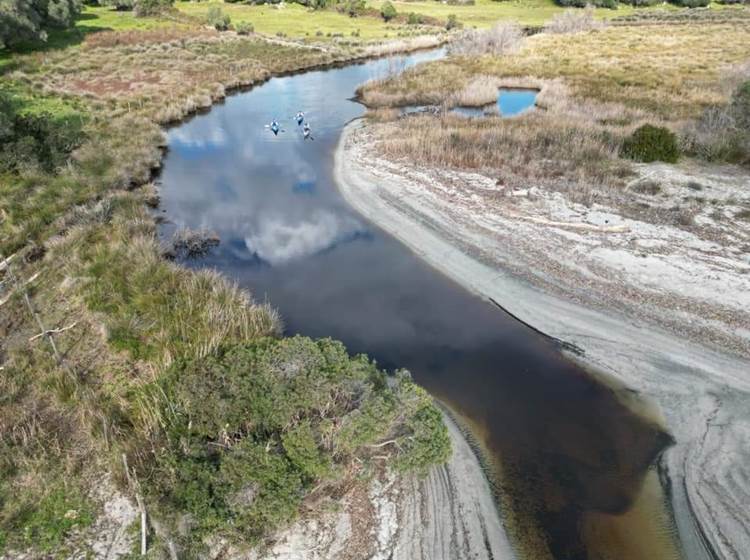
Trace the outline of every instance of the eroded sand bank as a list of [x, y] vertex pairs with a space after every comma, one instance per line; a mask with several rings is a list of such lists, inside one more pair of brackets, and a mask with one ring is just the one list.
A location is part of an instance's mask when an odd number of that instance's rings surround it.
[[[750, 497], [750, 366], [741, 351], [750, 336], [750, 325], [745, 324], [744, 301], [750, 306], [747, 274], [725, 274], [714, 266], [705, 267], [706, 276], [674, 277], [676, 283], [685, 285], [687, 309], [679, 310], [680, 300], [675, 298], [674, 314], [685, 314], [685, 328], [701, 319], [699, 311], [689, 303], [705, 293], [705, 302], [729, 309], [726, 322], [709, 317], [696, 327], [698, 332], [716, 333], [718, 344], [731, 342], [733, 353], [700, 345], [688, 331], [683, 337], [653, 323], [656, 314], [669, 318], [663, 309], [655, 310], [644, 296], [641, 313], [620, 311], [616, 305], [608, 306], [606, 298], [586, 302], [586, 284], [566, 291], [563, 275], [540, 264], [527, 276], [517, 269], [518, 261], [532, 263], [544, 257], [544, 249], [554, 251], [548, 261], [576, 263], [578, 251], [607, 250], [607, 242], [587, 247], [592, 239], [575, 228], [556, 227], [553, 220], [527, 220], [485, 212], [480, 191], [467, 205], [460, 190], [413, 169], [405, 173], [375, 155], [359, 122], [345, 128], [335, 158], [335, 175], [342, 194], [359, 212], [406, 244], [428, 262], [469, 289], [498, 303], [512, 314], [549, 335], [575, 345], [585, 351], [584, 361], [607, 371], [633, 389], [656, 399], [677, 442], [666, 453], [661, 463], [671, 478], [671, 498], [685, 558], [741, 558], [750, 548], [750, 523], [745, 509]], [[601, 216], [608, 221], [590, 228], [591, 236], [622, 233], [631, 236], [635, 243], [650, 236], [634, 219], [622, 224], [619, 232], [611, 229], [613, 216]], [[626, 254], [612, 281], [615, 286], [628, 286], [629, 274], [643, 274], [648, 271], [628, 264]]]

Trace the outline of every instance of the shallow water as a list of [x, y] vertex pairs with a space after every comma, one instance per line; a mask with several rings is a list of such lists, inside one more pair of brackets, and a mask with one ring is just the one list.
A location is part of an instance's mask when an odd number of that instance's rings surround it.
[[[472, 118], [478, 118], [488, 116], [499, 115], [504, 118], [513, 117], [529, 111], [533, 109], [539, 92], [531, 89], [499, 88], [498, 97], [496, 103], [481, 107], [459, 106], [451, 107], [448, 112], [461, 116]], [[432, 112], [439, 108], [434, 106], [416, 105], [402, 107], [401, 114], [417, 114], [425, 112]]]
[[497, 105], [501, 116], [506, 117], [515, 116], [530, 110], [534, 107], [538, 93], [538, 90], [522, 89], [501, 89], [498, 96]]
[[[421, 384], [466, 419], [500, 473], [496, 480], [512, 532], [523, 546], [551, 549], [554, 558], [587, 558], [586, 533], [579, 530], [592, 513], [620, 517], [638, 497], [644, 473], [668, 440], [654, 422], [633, 413], [614, 389], [594, 379], [560, 353], [555, 345], [435, 271], [395, 240], [356, 214], [340, 197], [332, 177], [332, 155], [343, 125], [364, 112], [363, 106], [348, 100], [361, 82], [384, 75], [392, 65], [384, 60], [273, 79], [258, 88], [228, 98], [225, 102], [171, 130], [161, 178], [162, 213], [170, 220], [160, 231], [166, 237], [177, 227], [214, 229], [223, 241], [210, 255], [190, 265], [217, 268], [249, 289], [259, 301], [267, 299], [281, 311], [288, 332], [342, 339], [351, 351], [368, 353], [384, 368], [407, 367]], [[305, 141], [292, 116], [300, 109], [306, 112], [314, 140]], [[441, 56], [440, 51], [407, 56], [406, 64]], [[276, 117], [285, 129], [276, 137], [263, 126]], [[547, 544], [537, 545], [541, 534]]]

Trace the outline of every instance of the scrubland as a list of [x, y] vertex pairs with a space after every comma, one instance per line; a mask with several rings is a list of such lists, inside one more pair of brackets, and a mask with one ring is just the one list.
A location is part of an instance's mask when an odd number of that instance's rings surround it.
[[3, 53], [0, 94], [3, 128], [0, 180], [0, 555], [65, 556], [102, 552], [124, 534], [136, 535], [139, 527], [102, 526], [100, 519], [123, 495], [142, 499], [148, 512], [148, 541], [151, 554], [204, 555], [209, 543], [257, 544], [296, 516], [312, 493], [320, 508], [341, 488], [368, 477], [385, 464], [415, 473], [448, 458], [448, 435], [430, 398], [404, 375], [389, 379], [364, 357], [351, 358], [337, 341], [282, 338], [283, 322], [270, 305], [261, 304], [216, 273], [191, 271], [165, 258], [168, 249], [158, 241], [152, 207], [158, 204], [158, 192], [149, 181], [160, 164], [165, 139], [160, 127], [220, 100], [232, 88], [252, 85], [277, 74], [348, 59], [364, 53], [338, 47], [316, 48], [209, 30], [189, 21], [148, 19], [129, 29], [126, 15], [107, 11], [106, 30], [77, 29], [58, 36], [53, 45], [28, 46], [21, 54]]

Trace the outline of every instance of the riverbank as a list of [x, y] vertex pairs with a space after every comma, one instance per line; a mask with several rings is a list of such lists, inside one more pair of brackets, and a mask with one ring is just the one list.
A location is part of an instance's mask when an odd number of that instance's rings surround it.
[[263, 552], [252, 551], [244, 555], [223, 549], [216, 557], [255, 560], [325, 560], [329, 559], [416, 560], [450, 559], [455, 560], [512, 560], [516, 557], [506, 536], [487, 481], [478, 460], [454, 420], [444, 414], [443, 418], [448, 428], [453, 452], [448, 463], [432, 468], [424, 479], [381, 470], [371, 482], [356, 484], [339, 499], [336, 511], [323, 512], [304, 518], [278, 534], [273, 545]]
[[[581, 266], [588, 255], [618, 251], [639, 255], [638, 239], [652, 240], [636, 221], [603, 209], [590, 211], [586, 219], [575, 214], [558, 199], [530, 189], [501, 198], [502, 186], [477, 174], [412, 168], [379, 158], [366, 130], [355, 122], [343, 134], [336, 154], [335, 173], [342, 194], [357, 210], [396, 237], [437, 268], [472, 291], [496, 302], [510, 313], [542, 331], [584, 350], [583, 360], [606, 371], [636, 391], [656, 399], [677, 442], [661, 460], [672, 481], [672, 499], [679, 536], [688, 558], [738, 558], [750, 545], [750, 531], [742, 509], [750, 494], [746, 469], [748, 454], [742, 443], [750, 432], [750, 419], [743, 404], [750, 391], [746, 359], [747, 325], [742, 325], [746, 275], [729, 275], [709, 267], [703, 288], [731, 310], [724, 316], [729, 326], [715, 325], [721, 318], [713, 317], [697, 326], [731, 337], [733, 354], [695, 344], [689, 335], [701, 308], [686, 302], [697, 294], [691, 293], [684, 299], [686, 335], [678, 335], [652, 323], [654, 307], [642, 291], [634, 293], [638, 276], [647, 272], [621, 257], [609, 262], [609, 270], [593, 272]], [[720, 180], [704, 178], [720, 192], [730, 189], [731, 177]], [[612, 237], [628, 234], [637, 242], [611, 246]], [[639, 304], [623, 309], [623, 293], [634, 297]], [[700, 275], [675, 286], [693, 289]], [[666, 237], [659, 245], [674, 246], [685, 241]], [[530, 205], [537, 205], [540, 214], [522, 213]], [[643, 173], [667, 173], [656, 165]], [[667, 268], [661, 274], [671, 279], [676, 272]], [[697, 245], [688, 257], [693, 259], [701, 248]], [[680, 253], [670, 262], [677, 263], [686, 256]], [[587, 298], [592, 291], [601, 296], [596, 299]], [[711, 287], [717, 275], [721, 284]]]

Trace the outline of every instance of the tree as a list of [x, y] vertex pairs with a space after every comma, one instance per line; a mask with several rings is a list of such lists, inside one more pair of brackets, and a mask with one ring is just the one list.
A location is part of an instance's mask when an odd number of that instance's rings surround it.
[[45, 41], [47, 37], [47, 31], [56, 28], [64, 28], [72, 26], [81, 6], [79, 0], [0, 0], [0, 47], [13, 47], [24, 41], [39, 40]]

